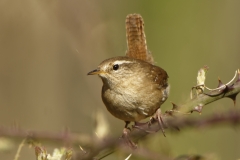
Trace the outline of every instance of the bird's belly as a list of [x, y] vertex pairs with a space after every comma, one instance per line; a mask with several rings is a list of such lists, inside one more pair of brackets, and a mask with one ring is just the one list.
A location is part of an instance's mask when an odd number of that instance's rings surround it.
[[[148, 95], [147, 96], [151, 96], [151, 100], [146, 101], [145, 99], [150, 99], [148, 98], [147, 98], [145, 92], [144, 91], [145, 96], [142, 96], [141, 93], [130, 93], [132, 92], [117, 93], [112, 90], [108, 88], [109, 89], [102, 90], [102, 99], [106, 107], [111, 114], [117, 118], [118, 118], [125, 121], [139, 121], [153, 115], [158, 108], [160, 107], [161, 103], [161, 101], [159, 97], [161, 95], [157, 92], [158, 93], [152, 93]], [[158, 98], [160, 100], [155, 100]]]

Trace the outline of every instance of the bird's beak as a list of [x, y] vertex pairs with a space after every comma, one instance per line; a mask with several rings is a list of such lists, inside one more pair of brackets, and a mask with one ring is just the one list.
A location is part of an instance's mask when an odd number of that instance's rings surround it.
[[102, 73], [106, 73], [105, 72], [100, 70], [101, 69], [96, 69], [94, 70], [89, 72], [87, 75], [97, 75]]

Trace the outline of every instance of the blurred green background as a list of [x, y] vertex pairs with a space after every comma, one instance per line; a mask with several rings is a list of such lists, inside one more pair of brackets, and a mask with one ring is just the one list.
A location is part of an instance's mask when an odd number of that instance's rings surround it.
[[[168, 71], [171, 87], [171, 95], [161, 108], [165, 110], [172, 108], [170, 102], [180, 104], [189, 98], [190, 88], [196, 84], [196, 77], [198, 69], [205, 65], [210, 67], [206, 83], [208, 87], [213, 88], [217, 86], [217, 78], [220, 77], [225, 84], [232, 78], [236, 69], [240, 67], [240, 0], [211, 0], [154, 1], [134, 0], [130, 1], [94, 0], [73, 0], [69, 1], [27, 0], [16, 1], [12, 0], [0, 0], [0, 126], [11, 126], [15, 124], [28, 130], [58, 132], [67, 127], [73, 132], [82, 133], [92, 135], [94, 131], [94, 114], [98, 111], [102, 111], [109, 124], [111, 134], [117, 136], [121, 134], [124, 124], [121, 120], [115, 119], [105, 108], [100, 96], [102, 83], [96, 76], [87, 76], [88, 72], [96, 68], [99, 63], [107, 58], [125, 54], [126, 49], [125, 26], [126, 15], [130, 13], [140, 13], [144, 19], [148, 47], [153, 54], [156, 64]], [[175, 157], [184, 154], [198, 154], [209, 155], [217, 159], [240, 159], [240, 132], [238, 127], [230, 126], [222, 126], [209, 128], [181, 130], [178, 134], [167, 131], [167, 138], [160, 133], [150, 135], [148, 141], [143, 141], [140, 145], [157, 152]], [[205, 116], [215, 112], [223, 112], [234, 108], [231, 100], [224, 99], [205, 107], [201, 116]], [[34, 150], [24, 147], [18, 160], [30, 160], [35, 159]], [[17, 149], [17, 144], [12, 150], [0, 153], [0, 157], [7, 159], [13, 159]], [[114, 154], [105, 159], [124, 159], [118, 154]], [[238, 95], [236, 109], [240, 107], [240, 97]], [[192, 116], [200, 117], [196, 113]]]

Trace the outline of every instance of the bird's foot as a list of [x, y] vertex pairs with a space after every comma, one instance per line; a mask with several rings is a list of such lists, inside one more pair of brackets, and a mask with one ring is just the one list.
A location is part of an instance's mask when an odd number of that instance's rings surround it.
[[131, 140], [129, 135], [131, 131], [130, 128], [124, 128], [123, 131], [121, 138], [123, 142], [126, 146], [128, 146], [132, 149], [136, 149], [137, 148], [137, 144], [136, 144]]
[[166, 124], [165, 126], [162, 118], [162, 116], [161, 109], [159, 108], [151, 118], [149, 122], [148, 121], [149, 127], [150, 127], [152, 123], [155, 123], [153, 122], [157, 121], [162, 132], [165, 137], [166, 137], [165, 133], [164, 128], [166, 128]]
[[136, 123], [131, 127], [136, 128], [142, 130], [143, 130], [148, 133], [154, 133], [157, 131], [153, 130], [150, 130], [149, 126], [150, 128], [150, 125], [151, 121], [150, 123], [151, 119], [150, 121], [142, 123], [138, 122], [134, 122]]
[[[137, 128], [138, 129], [143, 130], [148, 133], [155, 133], [160, 129], [161, 129], [162, 132], [165, 137], [166, 137], [165, 133], [164, 128], [166, 128], [166, 124], [165, 126], [162, 118], [161, 108], [160, 110], [160, 107], [150, 119], [149, 121], [145, 123], [135, 122], [135, 126], [134, 124], [133, 128]], [[155, 128], [155, 130], [150, 128], [151, 125], [156, 122], [157, 120], [157, 124], [158, 122], [160, 128], [159, 129], [156, 130]]]

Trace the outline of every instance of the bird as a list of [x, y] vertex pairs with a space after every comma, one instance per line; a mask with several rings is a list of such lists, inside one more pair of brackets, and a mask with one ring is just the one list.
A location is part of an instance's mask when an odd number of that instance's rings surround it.
[[120, 56], [107, 59], [100, 63], [97, 68], [89, 72], [88, 75], [98, 75], [101, 79], [103, 83], [101, 95], [103, 103], [104, 103], [108, 111], [115, 117], [125, 122], [124, 130], [129, 129], [128, 126], [130, 122], [135, 122], [135, 126], [139, 127], [140, 121], [148, 117], [153, 117], [157, 119], [163, 132], [164, 133], [160, 107], [167, 99], [169, 94], [170, 86], [168, 83], [168, 74], [164, 69], [158, 66], [154, 65], [153, 57], [150, 51], [148, 51], [146, 43], [146, 37], [144, 31], [144, 24], [143, 19], [140, 14], [129, 14], [126, 18], [126, 35], [128, 48], [126, 52], [126, 56]]
[[113, 116], [126, 122], [125, 129], [130, 122], [138, 122], [146, 118], [151, 116], [159, 109], [163, 102], [165, 102], [167, 98], [169, 93], [168, 76], [167, 72], [163, 69], [157, 66], [151, 64], [145, 61], [124, 56], [119, 56], [121, 57], [116, 57], [105, 60], [94, 70], [88, 73], [88, 75], [97, 75], [101, 78], [103, 83], [102, 90], [102, 99], [107, 109]]

